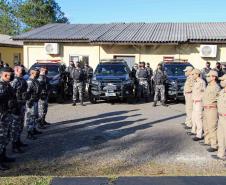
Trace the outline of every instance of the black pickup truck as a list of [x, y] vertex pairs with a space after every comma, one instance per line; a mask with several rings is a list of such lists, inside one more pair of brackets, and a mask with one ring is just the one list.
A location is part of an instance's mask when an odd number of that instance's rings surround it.
[[91, 81], [90, 88], [90, 94], [89, 96], [91, 103], [96, 103], [97, 100], [109, 100], [114, 99], [127, 100], [131, 99], [133, 95], [133, 91], [134, 83], [131, 77], [131, 71], [127, 64], [124, 60], [116, 59], [113, 59], [109, 60], [102, 60], [98, 65], [94, 73], [94, 75]]
[[166, 71], [167, 76], [166, 87], [166, 97], [169, 101], [169, 99], [174, 100], [184, 100], [185, 98], [183, 93], [184, 89], [184, 85], [186, 80], [186, 77], [183, 70], [188, 66], [192, 66], [191, 64], [187, 62], [182, 62], [177, 61], [173, 62], [163, 62], [163, 66], [165, 71]]

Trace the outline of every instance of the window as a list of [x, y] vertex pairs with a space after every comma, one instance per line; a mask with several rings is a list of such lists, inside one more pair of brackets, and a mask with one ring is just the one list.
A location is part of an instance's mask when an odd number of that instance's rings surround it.
[[79, 62], [82, 64], [80, 65], [84, 65], [85, 62], [88, 62], [89, 64], [89, 56], [75, 55], [70, 55], [70, 61], [73, 61], [74, 63]]
[[134, 66], [135, 62], [135, 56], [119, 56], [115, 55], [114, 58], [115, 59], [121, 59], [125, 60], [130, 68], [131, 70], [133, 66]]
[[21, 62], [21, 54], [19, 53], [15, 53], [17, 54], [14, 54], [13, 60], [14, 64], [20, 64]]

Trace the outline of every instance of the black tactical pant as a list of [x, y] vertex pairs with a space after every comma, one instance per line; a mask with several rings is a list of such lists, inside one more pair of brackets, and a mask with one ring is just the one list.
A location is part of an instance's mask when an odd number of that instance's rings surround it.
[[138, 87], [138, 97], [141, 98], [142, 98], [142, 94], [144, 98], [148, 98], [150, 93], [149, 86], [149, 84], [147, 80], [139, 80]]

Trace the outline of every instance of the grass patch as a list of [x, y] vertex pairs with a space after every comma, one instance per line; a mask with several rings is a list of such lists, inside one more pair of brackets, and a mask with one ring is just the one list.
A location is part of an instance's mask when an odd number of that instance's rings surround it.
[[0, 177], [0, 185], [50, 185], [50, 183], [52, 179], [52, 177], [35, 176], [23, 176], [19, 177]]

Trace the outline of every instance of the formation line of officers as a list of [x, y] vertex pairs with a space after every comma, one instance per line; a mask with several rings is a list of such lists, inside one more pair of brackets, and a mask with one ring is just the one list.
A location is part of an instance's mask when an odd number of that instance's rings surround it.
[[146, 66], [146, 62], [140, 62], [139, 65], [135, 64], [132, 69], [132, 74], [135, 84], [135, 96], [137, 100], [138, 101], [142, 100], [143, 97], [147, 103], [149, 99], [154, 93], [154, 100], [153, 107], [156, 107], [158, 101], [160, 98], [161, 105], [164, 106], [168, 106], [164, 103], [166, 102], [165, 91], [167, 76], [166, 72], [165, 72], [162, 64], [161, 63], [157, 65], [157, 70], [153, 71], [148, 62]]
[[[210, 147], [206, 150], [209, 152], [217, 152], [217, 155], [212, 155], [213, 158], [218, 159], [225, 160], [226, 138], [226, 74], [218, 78], [219, 73], [215, 70], [210, 70], [205, 76], [205, 81], [202, 77], [201, 71], [189, 66], [184, 70], [187, 77], [184, 88], [184, 92], [186, 104], [186, 114], [185, 129], [190, 129], [191, 131], [186, 133], [189, 135], [194, 136], [193, 139], [195, 141], [200, 141], [201, 145], [208, 146]], [[205, 140], [203, 142], [200, 140]]]
[[[135, 85], [135, 96], [137, 101], [141, 101], [144, 98], [147, 103], [151, 97], [154, 93], [154, 101], [153, 106], [155, 107], [160, 96], [160, 101], [163, 106], [167, 106], [165, 103], [166, 99], [165, 94], [165, 85], [167, 78], [166, 72], [164, 70], [162, 64], [158, 64], [157, 69], [153, 72], [152, 68], [151, 68], [149, 63], [141, 62], [134, 65], [132, 71], [132, 75]], [[69, 92], [72, 92], [72, 102], [73, 100], [72, 106], [76, 106], [79, 101], [82, 107], [84, 104], [84, 96], [87, 89], [88, 96], [91, 92], [89, 85], [93, 76], [93, 71], [92, 67], [90, 67], [88, 62], [85, 62], [83, 67], [79, 61], [76, 62], [70, 61], [68, 66], [66, 70], [68, 78], [69, 86]]]
[[48, 70], [46, 67], [36, 68], [32, 68], [30, 71], [30, 75], [27, 81], [23, 79], [24, 74], [25, 72], [24, 67], [20, 65], [16, 65], [13, 69], [9, 67], [1, 67], [0, 70], [0, 171], [6, 170], [10, 169], [7, 163], [15, 162], [15, 158], [11, 158], [6, 155], [6, 149], [8, 144], [11, 143], [13, 153], [24, 153], [24, 148], [28, 145], [21, 141], [21, 136], [25, 124], [26, 126], [27, 139], [31, 140], [35, 140], [38, 135], [42, 133], [39, 129], [45, 129], [48, 124], [45, 120], [46, 115], [48, 110], [48, 106], [49, 84], [47, 76]]

